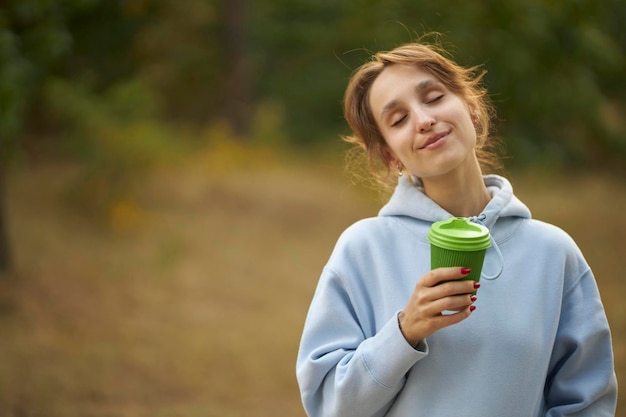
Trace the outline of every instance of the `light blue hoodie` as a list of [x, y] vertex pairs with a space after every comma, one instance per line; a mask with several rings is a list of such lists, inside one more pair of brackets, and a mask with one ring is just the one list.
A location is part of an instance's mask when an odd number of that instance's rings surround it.
[[399, 329], [397, 315], [405, 306], [419, 278], [430, 269], [430, 252], [427, 233], [431, 223], [452, 217], [405, 177], [401, 177], [393, 196], [377, 217], [359, 221], [343, 233], [321, 275], [305, 324], [297, 361], [297, 376], [305, 409], [311, 417], [390, 416], [465, 417], [614, 416], [617, 396], [610, 332], [593, 274], [573, 240], [557, 227], [532, 219], [528, 208], [514, 196], [510, 183], [500, 176], [485, 176], [485, 183], [493, 197], [479, 218], [491, 231], [494, 243], [487, 253], [475, 311], [461, 323], [440, 330], [414, 348], [407, 343]]

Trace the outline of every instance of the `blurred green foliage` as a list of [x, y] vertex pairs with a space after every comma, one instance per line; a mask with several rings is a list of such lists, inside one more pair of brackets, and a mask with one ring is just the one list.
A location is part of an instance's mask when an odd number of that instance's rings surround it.
[[74, 130], [73, 135], [92, 136], [94, 117], [79, 123], [67, 115], [81, 96], [80, 109], [96, 114], [99, 100], [120, 110], [108, 109], [102, 125], [133, 118], [157, 122], [157, 126], [112, 144], [94, 139], [86, 141], [83, 156], [109, 153], [112, 159], [140, 158], [148, 146], [127, 144], [141, 136], [165, 131], [163, 126], [205, 129], [208, 125], [233, 120], [230, 109], [239, 107], [250, 120], [246, 137], [276, 145], [290, 143], [301, 145], [337, 140], [338, 134], [347, 133], [341, 110], [342, 94], [351, 72], [375, 51], [389, 49], [432, 31], [440, 32], [453, 57], [463, 65], [482, 65], [488, 72], [485, 80], [499, 113], [498, 136], [502, 137], [514, 164], [537, 162], [592, 166], [623, 163], [626, 155], [626, 79], [626, 36], [621, 26], [626, 17], [626, 3], [620, 0], [505, 0], [416, 2], [408, 0], [346, 0], [327, 2], [308, 0], [258, 0], [251, 2], [216, 0], [5, 0], [0, 8], [0, 129], [4, 156], [27, 136], [36, 148], [38, 136], [57, 137], [59, 150], [67, 150], [65, 131]]
[[75, 157], [84, 162], [83, 173], [72, 186], [70, 191], [71, 199], [84, 209], [107, 211], [121, 199], [128, 199], [134, 180], [141, 178], [141, 174], [158, 162], [172, 158], [174, 150], [179, 148], [172, 146], [171, 139], [174, 135], [168, 126], [157, 119], [157, 101], [152, 91], [139, 79], [132, 79], [115, 84], [96, 95], [87, 85], [60, 79], [51, 79], [46, 82], [42, 91], [45, 106], [49, 109], [49, 117], [59, 128], [57, 135], [62, 141], [63, 153]]
[[[27, 1], [10, 1], [0, 8], [0, 138], [0, 162], [4, 162], [11, 150], [13, 143], [23, 127], [28, 109], [35, 99], [37, 86], [45, 76], [52, 65], [71, 50], [72, 36], [65, 24], [61, 7], [53, 2]], [[80, 1], [73, 5], [78, 9]]]

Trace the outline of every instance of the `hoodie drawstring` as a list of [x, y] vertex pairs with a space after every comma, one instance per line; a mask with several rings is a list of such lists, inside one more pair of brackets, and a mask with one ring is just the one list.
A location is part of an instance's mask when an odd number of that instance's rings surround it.
[[[490, 280], [495, 280], [500, 276], [503, 271], [504, 265], [504, 260], [498, 245], [492, 235], [490, 234], [492, 245], [497, 253], [500, 264], [499, 270], [496, 274], [489, 276], [485, 275], [484, 272], [481, 275], [483, 279]], [[488, 227], [484, 223], [485, 218], [486, 220], [486, 215], [483, 213], [478, 216], [469, 217], [469, 221], [479, 224], [485, 227]]]

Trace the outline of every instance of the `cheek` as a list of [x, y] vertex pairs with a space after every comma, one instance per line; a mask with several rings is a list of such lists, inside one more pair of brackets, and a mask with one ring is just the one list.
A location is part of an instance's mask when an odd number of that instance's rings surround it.
[[386, 131], [383, 135], [384, 141], [386, 146], [385, 147], [387, 150], [396, 153], [399, 147], [398, 145], [402, 142], [401, 141], [397, 131]]
[[455, 96], [455, 100], [448, 101], [448, 106], [443, 110], [447, 115], [455, 120], [460, 124], [464, 126], [471, 125], [473, 126], [471, 111], [468, 105], [459, 98]]
[[457, 114], [457, 119], [459, 122], [459, 128], [467, 135], [471, 135], [475, 141], [476, 135], [476, 127], [469, 113], [465, 111], [459, 111]]

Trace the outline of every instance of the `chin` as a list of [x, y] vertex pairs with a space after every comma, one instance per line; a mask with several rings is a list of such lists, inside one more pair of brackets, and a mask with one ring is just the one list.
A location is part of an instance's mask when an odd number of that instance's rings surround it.
[[460, 169], [463, 164], [456, 161], [446, 161], [446, 163], [433, 164], [426, 170], [423, 169], [415, 171], [414, 174], [415, 175], [422, 179], [435, 179], [440, 177], [444, 177]]

